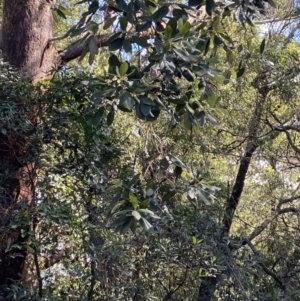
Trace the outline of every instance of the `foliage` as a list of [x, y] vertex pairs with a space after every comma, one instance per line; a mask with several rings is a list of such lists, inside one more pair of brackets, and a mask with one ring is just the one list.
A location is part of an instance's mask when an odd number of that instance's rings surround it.
[[[83, 74], [79, 68], [62, 70], [53, 80], [33, 86], [22, 79], [11, 69], [1, 73], [1, 139], [31, 147], [38, 156], [32, 158], [40, 170], [36, 190], [36, 200], [16, 213], [15, 208], [10, 208], [13, 219], [1, 225], [1, 235], [22, 226], [27, 253], [27, 285], [11, 285], [9, 298], [16, 300], [40, 298], [46, 300], [197, 300], [204, 283], [216, 288], [209, 300], [299, 300], [299, 224], [298, 168], [299, 164], [298, 87], [294, 84], [298, 76], [297, 42], [281, 47], [283, 36], [266, 39], [249, 30], [255, 16], [267, 1], [254, 1], [255, 6], [231, 2], [206, 1], [206, 18], [193, 22], [189, 18], [203, 2], [193, 0], [185, 4], [145, 1], [107, 3], [105, 7], [94, 1], [80, 1], [82, 6], [87, 2], [89, 9], [82, 14], [82, 18], [66, 35], [70, 37], [84, 35], [80, 41], [86, 43], [83, 55], [88, 54], [90, 63], [94, 61], [99, 30], [113, 28], [117, 31], [106, 40], [110, 52], [107, 67], [94, 74]], [[242, 193], [230, 233], [224, 233], [224, 213], [238, 178], [238, 171], [244, 158], [251, 162], [243, 183]], [[60, 3], [53, 11], [64, 20], [68, 15], [67, 10]], [[10, 241], [5, 248], [16, 256], [21, 248]], [[36, 282], [36, 269], [41, 270], [42, 298]], [[36, 116], [29, 116], [22, 108], [37, 107]], [[111, 17], [102, 23], [102, 15], [108, 11]], [[1, 196], [9, 195], [2, 186]], [[235, 19], [240, 25], [228, 26]], [[2, 168], [2, 175], [4, 183], [6, 169]], [[250, 147], [255, 148], [250, 157], [248, 152]], [[19, 160], [26, 156], [20, 153]]]

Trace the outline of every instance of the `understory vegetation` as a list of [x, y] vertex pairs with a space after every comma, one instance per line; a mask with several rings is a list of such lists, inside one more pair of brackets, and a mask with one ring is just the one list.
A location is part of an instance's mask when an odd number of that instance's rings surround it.
[[186, 2], [146, 1], [72, 1], [62, 0], [52, 5], [55, 36], [52, 41], [60, 50], [72, 44], [81, 49], [78, 60], [67, 61], [68, 50], [60, 51], [62, 63], [51, 71], [51, 77], [32, 83], [26, 74], [7, 62], [1, 53], [0, 68], [0, 257], [2, 266], [11, 272], [17, 265], [22, 273], [1, 275], [8, 281], [0, 284], [0, 300], [90, 301], [95, 300], [200, 301], [219, 300], [300, 301], [300, 114], [299, 89], [300, 57], [298, 31], [299, 5], [297, 1], [239, 1], [190, 0]]

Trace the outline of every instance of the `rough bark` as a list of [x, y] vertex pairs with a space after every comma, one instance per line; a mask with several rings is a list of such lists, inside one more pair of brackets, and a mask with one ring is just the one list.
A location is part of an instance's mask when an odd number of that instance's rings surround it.
[[[1, 197], [0, 208], [1, 212], [0, 229], [0, 292], [4, 293], [5, 299], [9, 300], [7, 296], [7, 287], [16, 281], [21, 281], [27, 254], [26, 244], [28, 240], [26, 233], [32, 226], [30, 218], [35, 199], [35, 191], [38, 163], [35, 146], [31, 143], [29, 134], [13, 127], [0, 134], [0, 173]], [[51, 77], [50, 71], [55, 62], [55, 47], [48, 43], [52, 36], [52, 15], [51, 6], [54, 1], [46, 0], [5, 0], [3, 8], [2, 31], [2, 40], [1, 47], [4, 59], [26, 75], [34, 82]], [[8, 100], [16, 104], [18, 114], [8, 121], [10, 125], [17, 122], [31, 123], [33, 129], [39, 125], [34, 110], [30, 111], [26, 99], [12, 98], [8, 99], [6, 95], [0, 95], [0, 104]], [[11, 227], [11, 222], [15, 219], [19, 219], [19, 228]], [[27, 113], [21, 113], [26, 106]]]
[[48, 42], [52, 39], [52, 12], [51, 7], [56, 0], [24, 0], [20, 1], [14, 0], [5, 0], [3, 8], [2, 31], [2, 41], [1, 46], [3, 53], [4, 59], [17, 68], [25, 72], [35, 82], [52, 76], [49, 73], [54, 63], [54, 59], [53, 55], [55, 52], [54, 45]]

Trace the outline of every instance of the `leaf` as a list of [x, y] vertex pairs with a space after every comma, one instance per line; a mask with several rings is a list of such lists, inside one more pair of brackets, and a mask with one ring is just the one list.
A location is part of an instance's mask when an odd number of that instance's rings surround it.
[[89, 49], [90, 48], [86, 47], [81, 54], [78, 60], [80, 62], [81, 62], [89, 51]]
[[176, 166], [183, 167], [184, 165], [182, 161], [176, 157], [174, 155], [174, 160], [171, 162]]
[[183, 9], [173, 9], [173, 14], [174, 18], [178, 20], [179, 19], [183, 18], [187, 19], [188, 15], [186, 11]]
[[129, 198], [130, 202], [135, 210], [137, 209], [138, 205], [138, 199], [135, 194], [131, 191], [129, 191]]
[[174, 174], [176, 178], [177, 179], [181, 177], [182, 169], [181, 167], [177, 166], [175, 166], [174, 173]]
[[91, 53], [90, 52], [88, 63], [89, 61], [89, 65], [92, 65], [94, 61], [95, 55]]
[[166, 4], [165, 6], [163, 6], [156, 11], [152, 16], [153, 21], [155, 22], [159, 21], [166, 16], [169, 12], [169, 8]]
[[140, 32], [148, 30], [152, 25], [152, 22], [151, 21], [147, 21], [147, 22], [141, 24], [137, 24], [136, 27], [136, 32]]
[[64, 13], [64, 15], [68, 16], [72, 16], [72, 13], [69, 11], [68, 11], [67, 7], [62, 4], [58, 4], [58, 9]]
[[124, 64], [123, 62], [119, 68], [119, 70], [120, 76], [124, 76], [127, 72], [129, 68], [129, 64], [126, 62], [124, 62]]
[[119, 226], [120, 230], [119, 228], [121, 234], [123, 234], [127, 232], [132, 225], [134, 221], [134, 218], [129, 217], [125, 223], [120, 227]]
[[182, 36], [186, 36], [189, 32], [191, 27], [191, 25], [187, 20], [180, 29], [180, 33]]
[[134, 42], [135, 43], [140, 46], [143, 47], [147, 47], [151, 46], [146, 42], [148, 41], [144, 39], [136, 36], [133, 36], [132, 38]]
[[237, 78], [238, 78], [244, 75], [245, 71], [245, 67], [243, 67], [239, 69], [237, 73]]
[[142, 217], [139, 222], [141, 222], [139, 223], [143, 226], [144, 230], [151, 232], [153, 231], [153, 227], [146, 219]]
[[192, 129], [192, 125], [189, 111], [187, 109], [184, 114], [184, 120], [183, 118], [185, 128], [188, 130], [191, 130]]
[[268, 4], [272, 7], [276, 9], [277, 9], [278, 5], [277, 4], [274, 0], [268, 0]]
[[116, 0], [117, 5], [123, 10], [121, 11], [125, 11], [125, 13], [127, 9], [127, 5], [125, 1], [123, 0]]
[[123, 111], [128, 112], [132, 111], [133, 107], [135, 102], [130, 93], [131, 92], [126, 91], [120, 96], [119, 108]]
[[140, 96], [139, 98], [140, 102], [146, 105], [151, 106], [156, 106], [156, 103], [148, 97], [146, 96]]
[[173, 31], [170, 25], [167, 25], [165, 29], [165, 36], [168, 40], [169, 39], [172, 37], [173, 33]]
[[225, 85], [229, 83], [231, 76], [231, 71], [230, 70], [226, 70], [223, 75], [225, 79], [224, 78], [223, 84]]
[[199, 58], [200, 57], [198, 57], [191, 55], [187, 52], [183, 50], [179, 49], [173, 49], [173, 50], [176, 54], [178, 56], [183, 60], [186, 62], [197, 62]]
[[106, 20], [103, 26], [104, 31], [105, 30], [109, 28], [111, 26], [112, 26], [116, 19], [117, 19], [118, 15], [114, 16], [113, 17]]
[[63, 12], [63, 11], [58, 8], [55, 9], [55, 10], [60, 17], [64, 19], [68, 19], [67, 18]]
[[182, 71], [182, 75], [186, 78], [187, 81], [192, 82], [194, 81], [194, 78], [191, 73], [188, 69], [186, 69]]
[[189, 6], [196, 6], [200, 5], [205, 1], [203, 0], [189, 0], [188, 3]]
[[130, 186], [132, 186], [136, 184], [140, 179], [140, 174], [136, 174], [131, 180], [128, 184]]
[[172, 30], [172, 34], [171, 36], [176, 32], [177, 26], [177, 20], [176, 18], [172, 18], [168, 21], [167, 26], [170, 26]]
[[90, 40], [89, 41], [89, 52], [94, 55], [97, 55], [99, 50], [97, 43], [97, 42], [94, 36], [91, 36]]
[[99, 27], [97, 23], [92, 21], [91, 21], [87, 23], [86, 27], [87, 31], [95, 35], [96, 34], [97, 34]]
[[138, 211], [143, 213], [146, 214], [150, 215], [152, 218], [160, 219], [160, 217], [155, 214], [154, 213], [154, 212], [148, 209], [139, 209]]
[[208, 53], [210, 45], [210, 38], [208, 38], [206, 42], [204, 54], [205, 55]]
[[168, 169], [170, 164], [168, 159], [165, 157], [161, 160], [160, 164], [160, 168], [163, 172], [164, 171]]
[[97, 128], [100, 125], [105, 112], [105, 108], [103, 106], [99, 108], [96, 112], [92, 119], [93, 126]]
[[265, 48], [266, 39], [264, 38], [261, 43], [260, 46], [260, 53], [262, 54], [264, 52]]
[[121, 30], [124, 30], [125, 31], [127, 27], [128, 21], [128, 19], [124, 16], [120, 16], [119, 18], [120, 26]]
[[207, 118], [213, 125], [218, 126], [219, 126], [219, 123], [215, 117], [210, 114], [207, 114], [206, 116]]
[[124, 39], [123, 44], [123, 48], [126, 53], [132, 53], [132, 45], [130, 40], [126, 39]]
[[141, 217], [140, 213], [138, 211], [134, 210], [132, 212], [132, 216], [137, 220], [139, 220]]
[[110, 124], [111, 126], [114, 120], [114, 116], [115, 116], [114, 112], [109, 112], [107, 116], [107, 125], [109, 128]]
[[122, 38], [119, 38], [113, 41], [109, 44], [109, 50], [111, 51], [115, 51], [121, 49], [123, 45], [124, 37], [120, 37]]
[[211, 16], [212, 12], [216, 11], [216, 4], [214, 0], [206, 0], [206, 12], [207, 12], [209, 16], [210, 14]]
[[169, 51], [170, 47], [171, 46], [169, 41], [166, 41], [163, 46], [163, 52], [166, 53]]

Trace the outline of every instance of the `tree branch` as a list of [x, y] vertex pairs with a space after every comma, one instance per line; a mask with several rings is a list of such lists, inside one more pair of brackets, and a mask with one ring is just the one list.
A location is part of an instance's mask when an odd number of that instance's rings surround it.
[[[59, 64], [62, 65], [68, 63], [68, 62], [77, 58], [80, 57], [84, 50], [88, 47], [87, 45], [87, 41], [85, 40], [83, 41], [79, 40], [81, 41], [76, 41], [72, 43], [64, 49], [58, 51], [59, 60]], [[95, 36], [97, 43], [98, 47], [100, 48], [107, 47], [109, 38], [117, 33], [118, 32], [113, 32], [115, 33], [104, 34]], [[150, 39], [153, 33], [151, 29], [147, 31], [140, 34], [139, 37], [146, 40]], [[133, 43], [132, 39], [128, 37], [127, 39], [131, 41]]]
[[[262, 268], [265, 273], [273, 278], [280, 288], [284, 291], [285, 289], [285, 285], [284, 285], [282, 280], [272, 271], [266, 267], [266, 266], [263, 262], [259, 262], [259, 264]], [[254, 245], [250, 242], [248, 244], [253, 253], [258, 257], [260, 257], [260, 256], [259, 252], [255, 249]]]
[[289, 208], [277, 209], [275, 212], [271, 217], [265, 219], [265, 221], [260, 225], [254, 229], [254, 230], [243, 243], [243, 245], [251, 243], [252, 240], [259, 235], [267, 228], [270, 223], [281, 215], [287, 213], [299, 213], [300, 211], [298, 208], [292, 207], [287, 207]]

